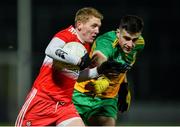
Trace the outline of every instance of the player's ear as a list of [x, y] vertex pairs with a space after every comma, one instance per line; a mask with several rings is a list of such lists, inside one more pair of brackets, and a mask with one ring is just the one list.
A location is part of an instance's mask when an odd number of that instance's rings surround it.
[[79, 32], [81, 29], [82, 25], [83, 24], [79, 21], [76, 22], [76, 27], [78, 30]]
[[120, 29], [117, 29], [116, 32], [117, 37], [121, 36], [120, 35]]

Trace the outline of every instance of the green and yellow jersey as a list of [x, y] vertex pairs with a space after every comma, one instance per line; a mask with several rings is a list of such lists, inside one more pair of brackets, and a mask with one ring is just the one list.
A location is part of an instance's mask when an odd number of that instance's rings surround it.
[[[125, 63], [132, 65], [135, 63], [137, 55], [144, 47], [145, 44], [142, 36], [140, 36], [136, 42], [136, 44], [135, 46], [130, 53], [124, 53], [121, 48], [118, 44], [118, 39], [116, 35], [116, 31], [110, 31], [97, 38], [94, 43], [92, 47], [91, 54], [89, 55], [91, 55], [95, 52], [99, 51], [100, 52], [108, 59], [112, 59], [122, 64], [127, 64]], [[123, 73], [119, 74], [118, 78], [114, 79], [110, 77], [108, 77], [110, 81], [110, 85], [109, 86], [101, 95], [96, 95], [106, 98], [111, 98], [115, 97], [118, 93], [119, 89], [121, 83], [124, 82], [126, 75], [126, 73]], [[90, 82], [92, 82], [96, 80], [94, 79], [83, 82], [80, 82], [75, 84], [75, 89], [83, 93], [88, 92], [93, 92], [86, 89], [86, 85]]]

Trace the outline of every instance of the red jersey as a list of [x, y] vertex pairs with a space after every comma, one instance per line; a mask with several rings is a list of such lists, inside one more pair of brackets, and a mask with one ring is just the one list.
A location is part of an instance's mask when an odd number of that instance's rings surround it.
[[[53, 59], [48, 56], [45, 56], [45, 58], [40, 70], [39, 74], [33, 85], [34, 85], [35, 88], [42, 92], [48, 94], [46, 95], [50, 96], [57, 101], [63, 101], [68, 103], [72, 101], [72, 96], [74, 88], [74, 85], [79, 74], [78, 72], [75, 72], [67, 69], [59, 70], [53, 67]], [[62, 40], [66, 43], [71, 42], [80, 42], [80, 39], [79, 39], [73, 26], [71, 26], [59, 32], [53, 37], [56, 37]], [[85, 46], [88, 52], [90, 51], [90, 45], [89, 43], [85, 43], [84, 47]]]

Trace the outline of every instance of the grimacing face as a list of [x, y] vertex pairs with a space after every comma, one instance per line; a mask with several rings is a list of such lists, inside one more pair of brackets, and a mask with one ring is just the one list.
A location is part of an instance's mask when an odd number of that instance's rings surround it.
[[82, 22], [78, 21], [76, 27], [77, 25], [76, 31], [77, 29], [78, 34], [83, 42], [92, 43], [93, 43], [94, 40], [99, 32], [99, 30], [101, 26], [101, 19], [97, 18], [93, 16], [86, 22]]
[[117, 30], [117, 36], [119, 40], [119, 44], [122, 49], [125, 53], [130, 53], [133, 48], [135, 47], [136, 43], [136, 42], [141, 34], [141, 33], [130, 34], [124, 29], [120, 30]]

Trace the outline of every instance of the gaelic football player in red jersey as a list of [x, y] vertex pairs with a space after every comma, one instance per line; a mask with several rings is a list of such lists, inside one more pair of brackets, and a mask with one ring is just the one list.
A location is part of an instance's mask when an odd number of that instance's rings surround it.
[[[79, 73], [78, 71], [73, 71], [66, 69], [59, 69], [55, 64], [58, 60], [70, 64], [79, 66], [80, 70], [82, 70], [88, 66], [89, 59], [89, 55], [87, 53], [81, 58], [73, 54], [68, 54], [68, 52], [63, 51], [63, 47], [66, 43], [71, 42], [77, 42], [82, 43], [89, 53], [91, 47], [90, 44], [92, 43], [99, 32], [99, 29], [101, 25], [101, 20], [103, 19], [103, 15], [97, 10], [91, 7], [86, 7], [77, 11], [75, 18], [75, 26], [72, 25], [65, 29], [58, 32], [52, 39], [45, 51], [45, 58], [40, 70], [39, 74], [36, 79], [30, 92], [27, 97], [25, 102], [20, 111], [15, 124], [17, 126], [78, 126], [85, 126], [83, 122], [75, 108], [72, 102], [72, 96], [75, 83], [78, 77]], [[99, 75], [94, 70], [91, 75]]]

